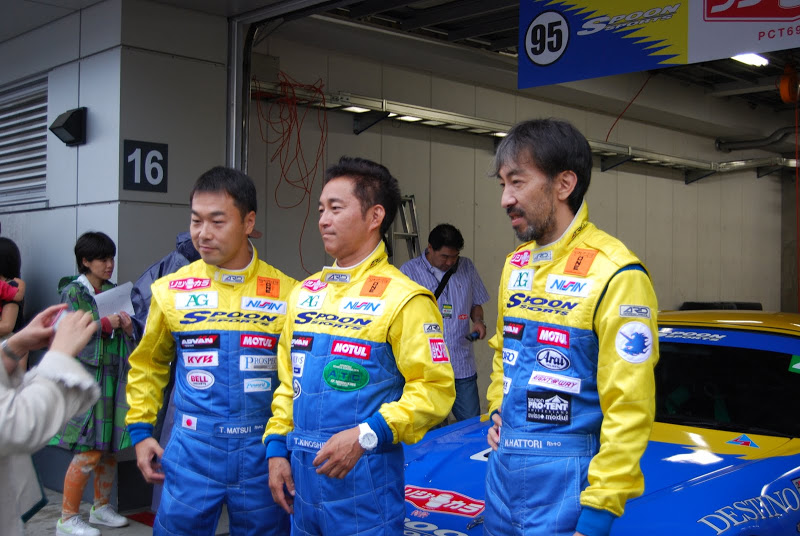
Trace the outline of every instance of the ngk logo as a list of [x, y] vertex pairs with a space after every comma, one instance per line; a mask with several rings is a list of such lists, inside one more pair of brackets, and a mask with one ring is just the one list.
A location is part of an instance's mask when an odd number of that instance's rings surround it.
[[240, 335], [240, 346], [250, 348], [259, 348], [271, 350], [275, 348], [277, 343], [277, 338], [275, 337], [260, 335]]
[[218, 354], [215, 350], [214, 352], [183, 352], [184, 363], [186, 367], [209, 366], [218, 366]]
[[185, 279], [173, 280], [169, 282], [169, 290], [191, 290], [201, 288], [206, 288], [210, 286], [212, 280], [208, 279], [186, 278]]
[[185, 336], [180, 336], [180, 345], [181, 349], [189, 349], [212, 348], [219, 348], [219, 334], [207, 334], [209, 335]]
[[552, 328], [543, 327], [539, 326], [537, 336], [537, 341], [544, 344], [549, 344], [566, 348], [570, 348], [570, 340], [568, 331]]
[[405, 485], [405, 500], [419, 508], [427, 511], [459, 515], [467, 517], [474, 517], [483, 512], [485, 507], [484, 502], [453, 491], [447, 491], [431, 488], [425, 488], [412, 485]]
[[369, 359], [371, 349], [369, 345], [360, 344], [337, 340], [334, 339], [331, 352], [332, 354], [358, 358], [361, 359]]

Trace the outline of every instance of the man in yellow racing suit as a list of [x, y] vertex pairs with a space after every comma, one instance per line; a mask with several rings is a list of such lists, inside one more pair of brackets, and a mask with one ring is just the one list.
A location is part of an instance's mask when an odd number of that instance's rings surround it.
[[485, 534], [492, 536], [549, 534], [555, 536], [606, 536], [614, 520], [622, 514], [626, 500], [641, 494], [645, 483], [638, 463], [647, 445], [654, 416], [654, 366], [658, 358], [656, 314], [657, 304], [650, 278], [640, 261], [619, 241], [588, 222], [588, 210], [583, 200], [591, 174], [592, 156], [586, 139], [570, 124], [555, 120], [535, 120], [517, 124], [499, 146], [494, 164], [503, 189], [502, 202], [520, 239], [526, 242], [506, 258], [499, 289], [497, 333], [489, 343], [495, 351], [488, 398], [494, 424], [487, 439], [495, 451], [490, 455], [487, 475]]

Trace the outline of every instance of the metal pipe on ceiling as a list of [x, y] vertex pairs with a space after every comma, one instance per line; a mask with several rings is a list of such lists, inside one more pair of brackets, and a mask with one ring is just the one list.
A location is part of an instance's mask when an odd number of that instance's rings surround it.
[[729, 152], [733, 150], [739, 150], [761, 148], [780, 142], [784, 137], [795, 132], [795, 126], [790, 126], [781, 128], [775, 131], [767, 137], [749, 140], [735, 141], [726, 141], [720, 138], [715, 139], [715, 146], [718, 151]]

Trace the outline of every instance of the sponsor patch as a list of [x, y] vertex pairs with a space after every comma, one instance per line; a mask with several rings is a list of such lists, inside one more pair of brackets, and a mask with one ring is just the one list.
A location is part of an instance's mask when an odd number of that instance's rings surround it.
[[244, 283], [245, 279], [245, 275], [235, 274], [223, 274], [220, 280], [222, 283], [233, 284], [240, 284]]
[[511, 366], [514, 366], [518, 357], [518, 351], [506, 348], [502, 349], [503, 362]]
[[464, 321], [462, 320], [467, 320], [469, 318], [467, 314], [459, 314], [458, 317], [458, 319]]
[[449, 354], [448, 356], [446, 345], [444, 340], [439, 338], [430, 338], [429, 341], [430, 349], [431, 353], [432, 361], [436, 363], [441, 362], [449, 362]]
[[575, 248], [571, 253], [567, 261], [564, 272], [566, 274], [582, 276], [587, 276], [590, 268], [598, 252], [597, 250], [579, 248]]
[[547, 250], [549, 251], [544, 251], [533, 254], [532, 261], [533, 263], [542, 262], [548, 262], [552, 261], [552, 250]]
[[280, 280], [276, 278], [258, 277], [257, 280], [257, 287], [256, 294], [260, 296], [276, 298], [280, 297]]
[[293, 336], [291, 343], [291, 350], [302, 350], [309, 351], [312, 349], [314, 338], [313, 336]]
[[369, 359], [371, 350], [369, 345], [339, 340], [333, 340], [331, 351], [332, 354], [361, 359]]
[[530, 260], [531, 254], [531, 250], [522, 250], [524, 251], [519, 251], [513, 254], [509, 263], [512, 265], [522, 268], [528, 265]]
[[302, 391], [300, 382], [296, 377], [293, 381], [293, 399], [296, 399], [301, 395]]
[[442, 334], [442, 330], [440, 325], [436, 323], [423, 323], [423, 330], [425, 334]]
[[716, 342], [720, 341], [727, 336], [723, 334], [717, 334], [677, 330], [673, 328], [664, 327], [659, 329], [659, 339], [669, 339], [673, 338], [678, 339], [703, 340], [705, 341]]
[[648, 325], [638, 321], [630, 321], [623, 325], [619, 330], [616, 336], [615, 342], [618, 355], [630, 363], [641, 363], [646, 361], [650, 356], [652, 352], [652, 334]]
[[215, 382], [215, 377], [210, 372], [199, 370], [195, 370], [187, 373], [186, 378], [187, 382], [194, 388], [200, 390], [204, 390], [210, 388]]
[[381, 297], [391, 281], [391, 278], [375, 276], [369, 276], [362, 287], [360, 294], [362, 296]]
[[349, 273], [335, 272], [327, 272], [324, 277], [324, 281], [327, 283], [349, 283], [351, 277]]
[[570, 347], [570, 335], [568, 331], [549, 327], [539, 326], [537, 333], [537, 341], [543, 344], [548, 344], [568, 348]]
[[312, 292], [317, 292], [326, 288], [328, 284], [317, 279], [310, 279], [303, 282], [302, 287]]
[[246, 378], [244, 381], [244, 392], [266, 392], [272, 390], [271, 382], [271, 378]]
[[538, 351], [536, 357], [539, 364], [547, 369], [555, 371], [560, 371], [568, 369], [572, 364], [566, 355], [557, 349], [548, 347]]
[[180, 349], [220, 348], [220, 338], [219, 334], [203, 334], [201, 335], [179, 336]]
[[571, 422], [571, 396], [567, 394], [544, 393], [527, 391], [527, 413], [526, 418], [528, 422], [535, 422], [559, 425], [569, 425]]
[[385, 301], [372, 298], [360, 297], [362, 298], [344, 298], [340, 303], [339, 312], [344, 314], [349, 313], [366, 314], [374, 316], [378, 316], [382, 315], [385, 307]]
[[353, 391], [361, 389], [369, 383], [369, 375], [366, 369], [358, 363], [340, 359], [330, 361], [324, 368], [323, 373], [324, 380], [331, 388], [341, 391]]
[[550, 274], [547, 279], [546, 290], [549, 293], [584, 298], [589, 295], [592, 285], [592, 281], [588, 279], [571, 277], [565, 277], [554, 274]]
[[298, 377], [302, 377], [306, 355], [305, 353], [301, 352], [291, 352], [292, 364], [293, 372], [293, 376]]
[[239, 371], [277, 371], [277, 356], [273, 355], [240, 355]]
[[241, 309], [246, 310], [263, 311], [278, 314], [286, 314], [286, 302], [282, 301], [270, 300], [261, 298], [247, 297], [241, 297]]
[[214, 367], [218, 366], [218, 351], [194, 351], [192, 352], [183, 352], [182, 354], [184, 361], [184, 365], [188, 367]]
[[620, 305], [619, 314], [620, 317], [640, 318], [644, 318], [648, 319], [651, 318], [651, 312], [650, 308], [646, 306], [632, 305]]
[[503, 379], [503, 395], [507, 395], [510, 389], [512, 381], [511, 378], [504, 376]]
[[581, 390], [581, 379], [547, 372], [534, 371], [529, 380], [529, 385], [534, 385], [568, 393], [579, 394]]
[[522, 340], [523, 336], [524, 328], [525, 328], [524, 324], [513, 322], [505, 321], [503, 328], [503, 336], [506, 337], [518, 340]]
[[792, 355], [788, 370], [791, 372], [796, 373], [800, 373], [800, 356], [796, 355]]
[[169, 283], [169, 289], [179, 291], [187, 291], [196, 289], [209, 288], [212, 280], [204, 278], [184, 278], [186, 279], [171, 280]]
[[197, 430], [197, 418], [189, 415], [183, 414], [182, 419], [182, 427], [193, 430]]
[[320, 310], [326, 297], [327, 292], [311, 293], [304, 291], [300, 291], [298, 294], [298, 298], [297, 307], [300, 308], [314, 310]]
[[433, 512], [458, 515], [466, 517], [475, 517], [485, 510], [484, 502], [454, 491], [420, 487], [412, 485], [405, 485], [405, 500], [420, 509]]
[[509, 277], [508, 290], [532, 290], [534, 271], [533, 269], [524, 269], [520, 270], [512, 270]]
[[218, 295], [217, 291], [207, 291], [205, 292], [190, 292], [175, 294], [175, 309], [200, 309], [202, 308], [215, 309], [218, 307]]
[[760, 448], [756, 443], [745, 434], [743, 434], [735, 438], [726, 442], [726, 443], [735, 445], [748, 447], [755, 448]]
[[240, 334], [240, 346], [248, 348], [257, 348], [271, 350], [275, 349], [277, 345], [277, 337], [268, 335]]

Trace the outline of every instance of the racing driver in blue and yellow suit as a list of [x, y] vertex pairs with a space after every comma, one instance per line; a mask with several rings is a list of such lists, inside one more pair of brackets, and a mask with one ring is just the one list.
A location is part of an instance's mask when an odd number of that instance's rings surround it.
[[[213, 535], [224, 503], [227, 507], [232, 536], [286, 536], [290, 533], [289, 516], [272, 501], [268, 485], [268, 469], [261, 442], [265, 422], [269, 418], [272, 395], [278, 383], [276, 350], [286, 315], [286, 300], [296, 281], [259, 259], [256, 250], [248, 240], [255, 219], [255, 189], [248, 176], [230, 168], [214, 168], [199, 178], [192, 193], [191, 239], [203, 258], [153, 283], [150, 310], [142, 340], [131, 356], [127, 395], [130, 407], [126, 422], [136, 449], [138, 466], [148, 482], [164, 481], [164, 489], [152, 533], [159, 535]], [[173, 359], [176, 366], [174, 391], [175, 419], [170, 440], [163, 452], [152, 434]]]
[[[454, 377], [442, 332], [442, 320], [433, 295], [390, 264], [380, 233], [390, 225], [400, 200], [396, 181], [383, 166], [366, 160], [344, 157], [326, 172], [326, 182], [320, 200], [320, 227], [327, 252], [337, 261], [297, 286], [288, 300], [288, 317], [279, 343], [278, 358], [280, 385], [273, 399], [273, 416], [266, 427], [265, 442], [270, 465], [270, 486], [276, 501], [294, 513], [293, 532], [294, 536], [401, 536], [405, 519], [404, 496], [404, 457], [401, 443], [414, 444], [449, 413], [455, 398]], [[291, 475], [286, 458], [291, 451]]]
[[497, 332], [489, 344], [495, 351], [488, 398], [493, 424], [488, 439], [493, 449], [487, 464], [485, 534], [489, 536], [547, 535], [552, 536], [607, 536], [615, 519], [623, 514], [625, 501], [642, 493], [645, 483], [638, 463], [647, 445], [654, 417], [654, 367], [658, 357], [656, 300], [650, 278], [640, 261], [620, 241], [590, 224], [583, 197], [589, 185], [593, 155], [584, 137], [571, 124], [556, 120], [534, 120], [517, 124], [498, 147], [495, 164], [502, 189], [502, 203], [522, 244], [506, 258], [499, 287]]

